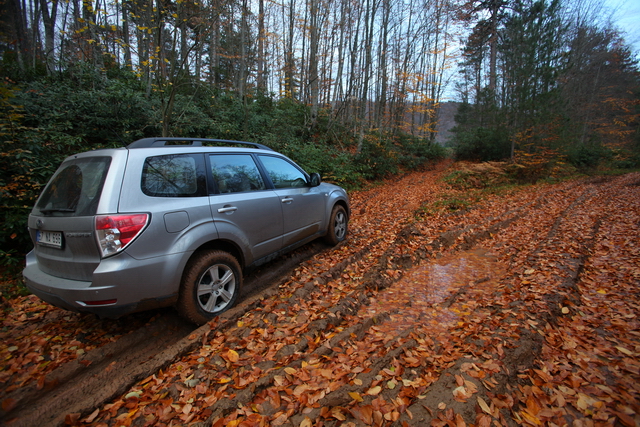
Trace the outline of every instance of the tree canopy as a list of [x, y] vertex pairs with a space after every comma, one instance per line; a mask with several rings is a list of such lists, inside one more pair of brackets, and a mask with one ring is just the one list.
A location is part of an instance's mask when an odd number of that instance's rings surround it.
[[459, 113], [454, 144], [459, 157], [489, 160], [517, 157], [518, 152], [526, 154], [547, 152], [565, 156], [576, 166], [595, 166], [604, 158], [616, 158], [630, 165], [639, 165], [638, 145], [640, 77], [637, 59], [617, 31], [599, 17], [600, 11], [587, 3], [556, 0], [512, 0], [508, 1], [470, 2], [474, 14], [490, 17], [478, 20], [466, 42], [460, 70], [462, 78], [459, 88], [465, 104]]

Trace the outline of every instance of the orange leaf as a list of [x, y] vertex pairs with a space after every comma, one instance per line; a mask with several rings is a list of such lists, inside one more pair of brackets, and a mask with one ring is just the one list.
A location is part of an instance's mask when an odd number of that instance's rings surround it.
[[8, 412], [12, 410], [17, 404], [18, 403], [16, 399], [12, 398], [8, 398], [2, 401], [2, 409], [6, 412]]
[[355, 392], [348, 392], [349, 396], [357, 402], [363, 402], [363, 399], [359, 393]]
[[619, 418], [620, 422], [626, 426], [627, 427], [635, 427], [636, 425], [634, 418], [624, 413], [620, 412], [615, 412], [614, 410], [615, 415]]
[[93, 413], [92, 413], [81, 421], [84, 423], [92, 423], [97, 417], [100, 411], [99, 409], [95, 409]]
[[457, 386], [463, 386], [464, 384], [464, 379], [459, 375], [455, 375], [455, 378]]
[[273, 419], [270, 424], [272, 426], [278, 426], [282, 425], [286, 423], [289, 417], [286, 412], [279, 412], [275, 414]]
[[477, 401], [481, 409], [486, 413], [490, 415], [492, 415], [491, 409], [490, 408], [486, 402], [479, 396], [477, 397]]
[[239, 358], [239, 354], [235, 351], [230, 349], [226, 354], [226, 359], [232, 363], [234, 363], [238, 362]]
[[536, 425], [542, 425], [542, 422], [535, 416], [530, 414], [525, 410], [523, 411], [521, 411], [520, 414], [530, 423]]
[[80, 418], [81, 413], [73, 413], [65, 415], [65, 423], [68, 425], [76, 425], [78, 422]]
[[350, 409], [351, 414], [357, 419], [368, 425], [371, 425], [373, 421], [373, 409], [371, 405], [367, 405], [362, 407], [356, 406]]
[[339, 407], [335, 407], [331, 409], [331, 416], [341, 421], [345, 421], [346, 420], [346, 416], [343, 414], [342, 409], [344, 408]]
[[368, 395], [377, 396], [382, 390], [381, 386], [375, 386], [371, 388], [365, 393]]

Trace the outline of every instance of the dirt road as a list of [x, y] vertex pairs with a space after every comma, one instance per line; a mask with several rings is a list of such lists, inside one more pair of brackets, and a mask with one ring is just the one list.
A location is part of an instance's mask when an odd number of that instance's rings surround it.
[[[6, 425], [28, 425], [26, 416], [58, 388], [53, 380], [61, 369], [76, 364], [68, 383], [85, 388], [84, 395], [98, 394], [99, 383], [108, 390], [111, 378], [128, 377], [127, 386], [109, 390], [91, 404], [64, 407], [46, 419], [48, 424], [105, 425], [291, 426], [384, 425], [582, 425], [640, 425], [640, 291], [640, 174], [541, 185], [481, 195], [478, 202], [462, 211], [452, 212], [446, 208], [465, 195], [441, 182], [445, 165], [434, 171], [415, 173], [370, 190], [353, 194], [349, 241], [335, 248], [315, 248], [312, 256], [263, 289], [258, 289], [214, 322], [196, 330], [183, 329], [171, 312], [151, 313], [109, 323], [64, 314], [25, 298], [16, 306], [29, 314], [19, 324], [17, 311], [4, 321], [6, 349], [0, 349], [5, 394], [1, 398]], [[99, 330], [110, 327], [111, 340], [150, 341], [154, 331], [174, 331], [180, 338], [125, 364], [134, 370], [114, 369], [118, 362], [92, 356], [109, 348]], [[56, 360], [52, 338], [33, 339], [34, 335], [50, 337], [53, 331], [76, 330], [83, 325], [85, 350], [54, 369], [48, 367]], [[101, 363], [106, 376], [89, 386], [83, 371]], [[58, 352], [66, 351], [79, 334], [71, 333], [59, 339]], [[37, 367], [47, 361], [48, 377], [39, 375]], [[40, 393], [41, 399], [28, 398], [27, 389]], [[19, 373], [18, 366], [31, 369], [29, 378]]]

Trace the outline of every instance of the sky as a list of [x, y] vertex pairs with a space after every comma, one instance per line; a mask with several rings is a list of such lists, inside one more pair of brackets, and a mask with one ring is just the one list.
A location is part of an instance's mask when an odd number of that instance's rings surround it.
[[637, 57], [640, 57], [640, 0], [604, 0], [604, 4], [613, 11], [613, 21], [620, 30], [626, 32], [625, 39], [629, 45], [633, 47]]

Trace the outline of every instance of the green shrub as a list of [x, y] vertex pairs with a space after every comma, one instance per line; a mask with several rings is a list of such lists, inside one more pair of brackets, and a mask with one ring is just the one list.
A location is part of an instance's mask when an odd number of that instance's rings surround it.
[[460, 160], [487, 161], [496, 161], [505, 159], [510, 157], [511, 142], [507, 130], [503, 128], [494, 128], [478, 127], [473, 129], [457, 132], [452, 142], [455, 152], [456, 158]]
[[608, 148], [599, 143], [591, 143], [587, 144], [577, 144], [569, 147], [566, 151], [569, 163], [579, 169], [593, 169], [600, 165], [603, 162], [611, 160], [613, 156], [613, 152]]
[[400, 162], [403, 167], [408, 170], [418, 169], [432, 161], [446, 157], [446, 152], [445, 148], [438, 144], [428, 142], [418, 138], [408, 137], [400, 140], [401, 144], [400, 148], [401, 152], [400, 158]]
[[372, 180], [383, 178], [395, 174], [399, 172], [399, 158], [398, 153], [387, 140], [376, 135], [367, 135], [362, 145], [361, 151], [356, 155], [354, 160], [356, 163], [359, 171], [365, 179]]
[[290, 157], [306, 170], [310, 173], [315, 172], [320, 173], [324, 180], [336, 183], [347, 188], [356, 188], [361, 184], [362, 176], [356, 165], [353, 158], [350, 154], [336, 150], [328, 150], [326, 146], [322, 146], [308, 143], [289, 146], [283, 153]]

